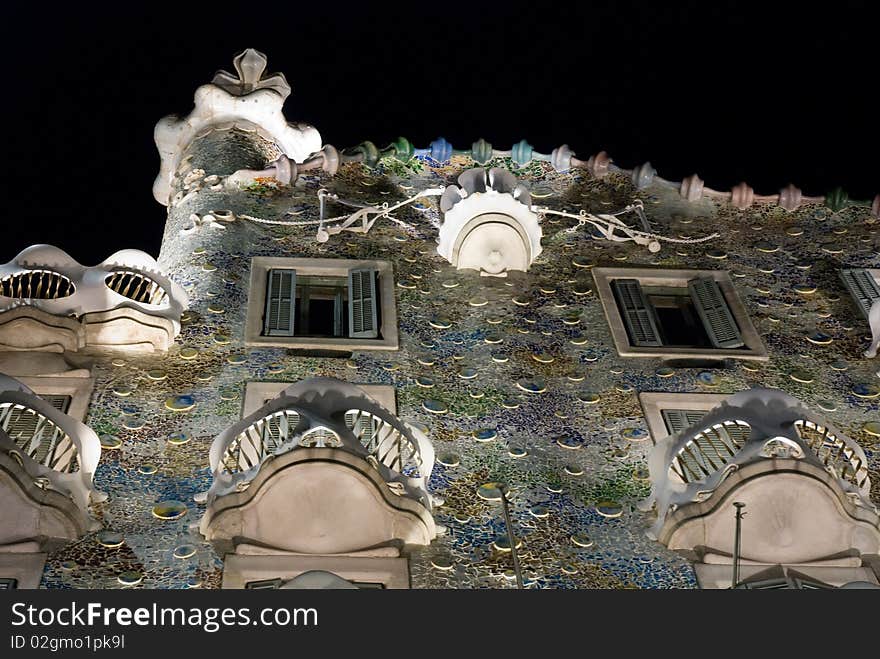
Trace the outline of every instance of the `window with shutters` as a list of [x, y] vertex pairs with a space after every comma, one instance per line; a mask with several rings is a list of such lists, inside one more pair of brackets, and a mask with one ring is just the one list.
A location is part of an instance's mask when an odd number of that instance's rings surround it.
[[[279, 578], [245, 582], [245, 589], [266, 590], [273, 590], [280, 589], [291, 580], [286, 580]], [[360, 589], [386, 589], [386, 584], [379, 582], [366, 582], [350, 580], [346, 580], [355, 588]]]
[[671, 359], [730, 358], [767, 360], [767, 352], [742, 303], [739, 299], [727, 272], [706, 270], [667, 270], [644, 268], [593, 268], [593, 274], [618, 353], [623, 357], [659, 356]]
[[844, 284], [858, 309], [865, 318], [869, 318], [870, 310], [874, 303], [880, 300], [880, 269], [845, 269], [840, 272]]
[[391, 262], [335, 259], [296, 259], [259, 257], [252, 260], [251, 280], [245, 343], [252, 346], [280, 346], [301, 349], [328, 350], [398, 349], [393, 273]]
[[[698, 422], [710, 411], [722, 403], [731, 394], [676, 393], [658, 392], [644, 392], [639, 394], [639, 398], [653, 443], [657, 443], [666, 437], [676, 434]], [[723, 429], [724, 437], [709, 437], [708, 439], [722, 454], [726, 454], [728, 445], [734, 446], [741, 445], [745, 438], [743, 429], [731, 426]]]
[[[75, 457], [76, 451], [72, 440], [61, 427], [38, 411], [25, 405], [8, 402], [0, 405], [0, 427], [22, 452], [38, 463], [60, 472], [77, 471], [79, 467]], [[71, 405], [72, 397], [64, 394], [44, 393], [38, 395], [58, 411], [67, 414]]]
[[[251, 414], [277, 396], [294, 382], [269, 382], [251, 381], [246, 383], [242, 417], [243, 418]], [[357, 384], [365, 393], [393, 414], [397, 414], [396, 395], [395, 387], [391, 385], [367, 384]], [[364, 433], [370, 434], [375, 424], [368, 415], [349, 412], [345, 417], [346, 425], [355, 430], [355, 434]], [[295, 426], [296, 422], [291, 418], [287, 422]]]
[[62, 376], [17, 375], [16, 379], [27, 387], [33, 392], [69, 416], [81, 422], [85, 422], [95, 382], [92, 377]]

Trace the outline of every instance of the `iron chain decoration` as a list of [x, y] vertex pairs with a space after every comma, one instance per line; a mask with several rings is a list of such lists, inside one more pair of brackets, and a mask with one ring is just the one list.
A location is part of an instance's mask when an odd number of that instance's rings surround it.
[[[331, 236], [346, 230], [358, 233], [367, 233], [379, 218], [387, 218], [406, 229], [415, 230], [412, 226], [393, 216], [393, 212], [423, 198], [441, 196], [444, 188], [429, 188], [392, 206], [385, 202], [380, 205], [369, 205], [342, 199], [322, 187], [317, 193], [320, 211], [319, 219], [305, 220], [269, 220], [241, 214], [240, 218], [263, 224], [296, 227], [317, 226], [316, 240], [322, 243], [328, 241]], [[640, 198], [616, 213], [595, 215], [582, 209], [578, 214], [536, 206], [530, 208], [541, 216], [552, 215], [578, 220], [578, 224], [565, 229], [565, 233], [573, 233], [588, 223], [598, 230], [604, 239], [615, 242], [634, 242], [648, 247], [650, 252], [655, 253], [661, 249], [661, 242], [676, 244], [696, 244], [709, 241], [721, 236], [717, 232], [700, 238], [673, 238], [653, 232], [644, 211], [644, 202]], [[324, 218], [327, 197], [344, 206], [357, 209], [353, 214]], [[618, 216], [635, 211], [641, 222], [642, 230], [634, 228], [621, 221]]]
[[[701, 238], [689, 239], [668, 237], [652, 232], [649, 222], [644, 212], [644, 204], [641, 199], [637, 199], [631, 204], [616, 213], [595, 215], [582, 210], [577, 214], [540, 207], [534, 207], [534, 211], [542, 215], [554, 215], [578, 220], [578, 224], [565, 230], [566, 233], [574, 233], [581, 227], [589, 224], [596, 228], [605, 239], [616, 242], [624, 242], [633, 241], [637, 244], [647, 246], [650, 252], [655, 253], [661, 249], [660, 242], [679, 244], [694, 244], [706, 242], [721, 236], [717, 232]], [[624, 223], [618, 216], [634, 211], [639, 217], [642, 224], [643, 230], [635, 229]]]

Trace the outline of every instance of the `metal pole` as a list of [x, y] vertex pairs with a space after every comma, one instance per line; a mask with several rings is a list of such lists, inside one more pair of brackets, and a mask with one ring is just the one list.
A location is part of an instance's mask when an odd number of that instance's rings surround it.
[[517, 585], [517, 589], [524, 589], [523, 582], [516, 546], [516, 539], [513, 532], [512, 525], [507, 498], [507, 486], [501, 483], [498, 488], [501, 494], [501, 500], [512, 556]]
[[731, 588], [736, 588], [739, 582], [740, 564], [741, 536], [741, 522], [744, 515], [742, 511], [746, 504], [741, 502], [733, 502], [736, 509], [736, 514], [735, 539], [733, 555], [733, 569], [732, 584]]

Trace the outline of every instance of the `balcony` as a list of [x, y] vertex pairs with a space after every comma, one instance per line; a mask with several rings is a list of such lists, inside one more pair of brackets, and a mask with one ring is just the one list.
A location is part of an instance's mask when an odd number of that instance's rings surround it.
[[713, 580], [719, 569], [728, 577], [733, 563], [734, 526], [733, 501], [745, 503], [748, 514], [743, 524], [741, 556], [745, 566], [787, 565], [820, 572], [856, 570], [851, 581], [866, 579], [862, 573], [863, 557], [880, 554], [880, 514], [869, 498], [870, 486], [866, 456], [861, 446], [782, 391], [758, 388], [733, 395], [688, 427], [658, 442], [648, 459], [653, 491], [644, 508], [656, 505], [657, 519], [649, 534], [668, 547], [698, 558], [705, 579]]
[[313, 378], [293, 385], [214, 439], [209, 454], [214, 478], [211, 488], [199, 498], [208, 505], [199, 529], [223, 554], [235, 553], [237, 576], [224, 575], [224, 581], [245, 582], [254, 580], [240, 574], [243, 570], [269, 578], [258, 564], [277, 561], [279, 556], [310, 556], [307, 569], [326, 569], [337, 573], [354, 560], [362, 574], [362, 561], [374, 562], [388, 573], [388, 559], [396, 559], [407, 546], [429, 544], [436, 534], [428, 483], [434, 462], [434, 449], [424, 433], [404, 422], [355, 385], [330, 378]]
[[35, 245], [21, 252], [10, 262], [0, 267], [0, 349], [71, 352], [87, 348], [109, 348], [148, 351], [166, 351], [180, 330], [180, 316], [189, 304], [184, 290], [159, 271], [157, 263], [145, 253], [135, 250], [120, 250], [96, 267], [84, 267], [62, 250], [48, 245]]
[[25, 587], [37, 587], [46, 552], [78, 539], [101, 526], [89, 513], [89, 503], [105, 500], [106, 496], [95, 490], [93, 480], [101, 455], [100, 440], [91, 429], [58, 409], [50, 402], [38, 396], [16, 380], [0, 374], [0, 498], [4, 506], [4, 522], [0, 528], [0, 576], [14, 578]]

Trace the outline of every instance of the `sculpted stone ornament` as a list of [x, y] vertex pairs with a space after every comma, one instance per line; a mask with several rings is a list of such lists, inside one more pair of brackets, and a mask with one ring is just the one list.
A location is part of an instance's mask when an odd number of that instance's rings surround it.
[[268, 60], [264, 54], [254, 49], [247, 49], [233, 58], [233, 64], [236, 71], [235, 75], [223, 70], [218, 70], [211, 83], [222, 88], [231, 94], [238, 96], [243, 96], [255, 90], [264, 88], [273, 89], [285, 100], [292, 90], [284, 75], [280, 73], [266, 74]]
[[[284, 155], [294, 163], [301, 163], [322, 148], [320, 133], [313, 127], [300, 123], [288, 123], [281, 109], [291, 89], [282, 74], [265, 75], [266, 56], [250, 48], [234, 59], [237, 76], [224, 71], [218, 72], [211, 83], [197, 88], [194, 97], [194, 107], [188, 116], [182, 118], [172, 115], [164, 118], [157, 123], [154, 133], [155, 142], [161, 158], [160, 171], [153, 185], [154, 198], [163, 205], [168, 205], [172, 190], [172, 181], [186, 147], [199, 135], [215, 126], [230, 124], [240, 124], [250, 130], [256, 129], [258, 133], [276, 144]], [[275, 168], [283, 177], [282, 168]]]
[[438, 253], [459, 269], [474, 269], [487, 276], [506, 276], [508, 271], [526, 271], [542, 251], [541, 240], [542, 232], [538, 216], [531, 208], [531, 199], [527, 188], [508, 171], [500, 168], [493, 168], [487, 172], [483, 167], [464, 171], [458, 178], [458, 186], [452, 185], [447, 187], [440, 199], [440, 208], [444, 216], [438, 235]]

